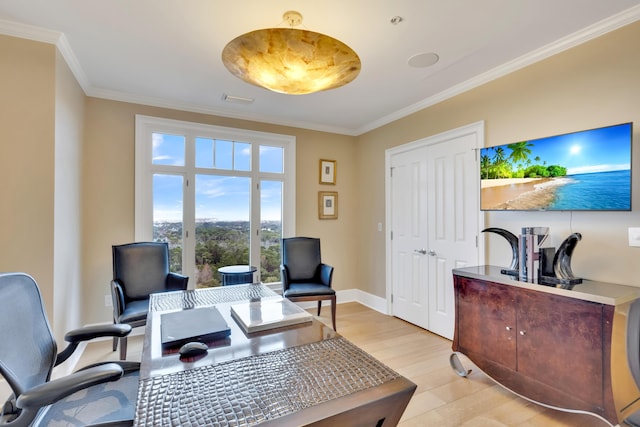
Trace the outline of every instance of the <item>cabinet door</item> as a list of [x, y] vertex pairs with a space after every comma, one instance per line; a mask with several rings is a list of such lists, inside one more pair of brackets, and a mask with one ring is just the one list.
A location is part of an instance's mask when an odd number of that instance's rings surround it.
[[517, 348], [518, 372], [582, 400], [600, 407], [603, 403], [603, 318], [602, 305], [590, 302], [533, 291], [522, 290], [517, 294], [518, 308], [518, 341]]
[[512, 370], [516, 370], [516, 317], [515, 300], [513, 290], [504, 285], [464, 278], [456, 277], [457, 319], [457, 334], [459, 350], [473, 359], [482, 358], [494, 362]]

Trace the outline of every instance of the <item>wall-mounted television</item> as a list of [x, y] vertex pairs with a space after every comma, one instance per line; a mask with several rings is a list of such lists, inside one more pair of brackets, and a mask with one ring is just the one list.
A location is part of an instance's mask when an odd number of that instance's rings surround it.
[[504, 210], [523, 211], [631, 211], [631, 195], [632, 123], [624, 123], [606, 127], [482, 148], [480, 152], [481, 188], [480, 193], [481, 211], [500, 211]]

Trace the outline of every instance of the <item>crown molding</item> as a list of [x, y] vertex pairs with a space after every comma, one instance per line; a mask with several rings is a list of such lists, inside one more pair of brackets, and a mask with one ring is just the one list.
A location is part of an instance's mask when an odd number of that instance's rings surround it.
[[640, 4], [610, 17], [540, 48], [530, 52], [504, 64], [448, 89], [372, 122], [356, 130], [355, 134], [360, 135], [380, 127], [451, 98], [523, 68], [601, 36], [636, 21], [640, 19]]
[[441, 92], [357, 128], [349, 128], [321, 125], [315, 123], [282, 119], [260, 115], [244, 114], [215, 109], [199, 105], [188, 104], [112, 91], [105, 90], [93, 87], [72, 50], [65, 35], [60, 32], [0, 19], [0, 33], [12, 36], [56, 45], [86, 95], [93, 97], [205, 114], [284, 126], [355, 136], [361, 135], [458, 95], [586, 42], [634, 22], [640, 19], [640, 5], [628, 9], [513, 60]]
[[63, 33], [56, 44], [58, 49], [65, 60], [72, 73], [76, 78], [79, 84], [85, 93], [86, 94], [90, 91], [91, 85], [83, 69], [73, 51], [66, 36]]
[[6, 20], [0, 19], [0, 34], [51, 44], [55, 45], [58, 49], [83, 90], [86, 94], [90, 88], [90, 84], [66, 37], [63, 33], [38, 27]]
[[46, 29], [34, 26], [14, 22], [2, 19], [0, 19], [0, 34], [3, 34], [20, 38], [52, 44], [56, 44], [62, 34], [61, 32]]
[[354, 129], [332, 126], [321, 125], [317, 123], [292, 120], [284, 120], [281, 118], [264, 115], [250, 114], [234, 112], [227, 110], [221, 110], [205, 106], [188, 103], [179, 103], [164, 99], [130, 94], [122, 92], [91, 88], [87, 93], [87, 96], [104, 99], [169, 109], [203, 114], [275, 125], [346, 135], [355, 136]]

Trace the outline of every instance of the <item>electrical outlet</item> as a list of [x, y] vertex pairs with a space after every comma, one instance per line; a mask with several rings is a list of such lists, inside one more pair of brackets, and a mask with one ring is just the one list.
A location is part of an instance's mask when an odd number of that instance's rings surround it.
[[629, 227], [628, 231], [629, 245], [630, 246], [640, 246], [640, 228], [638, 227]]
[[104, 296], [104, 303], [105, 307], [112, 307], [112, 299], [111, 295], [108, 294]]

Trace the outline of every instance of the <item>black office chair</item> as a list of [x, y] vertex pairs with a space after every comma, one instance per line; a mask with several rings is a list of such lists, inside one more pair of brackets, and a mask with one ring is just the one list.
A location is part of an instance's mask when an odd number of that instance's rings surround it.
[[82, 341], [105, 336], [123, 337], [131, 331], [130, 325], [103, 325], [77, 329], [66, 334], [67, 347], [57, 355], [57, 346], [48, 321], [38, 286], [32, 277], [23, 273], [1, 273], [0, 278], [0, 301], [2, 305], [2, 314], [0, 318], [0, 373], [10, 387], [13, 393], [3, 406], [0, 415], [0, 426], [59, 425], [83, 426], [88, 425], [129, 425], [133, 423], [138, 386], [139, 363], [123, 362], [97, 364], [58, 379], [50, 380], [53, 368], [66, 360]]
[[[134, 327], [145, 326], [149, 303], [149, 297], [151, 293], [185, 290], [188, 284], [188, 277], [169, 271], [169, 252], [167, 243], [153, 242], [138, 242], [112, 246], [113, 270], [113, 279], [111, 283], [111, 290], [113, 302], [113, 315], [114, 323], [128, 324]], [[127, 337], [119, 338], [120, 346], [120, 360], [126, 359], [127, 345]], [[118, 338], [113, 339], [113, 350], [117, 350]]]
[[302, 237], [282, 238], [282, 256], [281, 275], [283, 290], [283, 296], [294, 302], [313, 301], [318, 301], [318, 316], [320, 316], [322, 301], [327, 300], [331, 301], [332, 321], [333, 327], [336, 331], [336, 293], [331, 287], [333, 267], [321, 262], [320, 240], [316, 238]]

